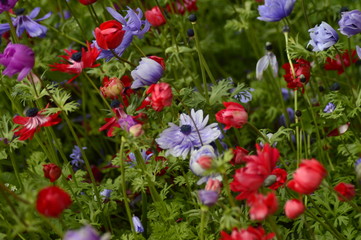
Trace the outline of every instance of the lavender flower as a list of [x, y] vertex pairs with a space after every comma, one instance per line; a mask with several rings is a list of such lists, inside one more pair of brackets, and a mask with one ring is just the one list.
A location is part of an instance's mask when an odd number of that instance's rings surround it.
[[137, 124], [138, 124], [132, 117], [132, 116], [125, 114], [125, 115], [121, 117], [118, 121], [119, 124], [122, 129], [128, 132], [129, 132], [129, 129], [133, 126]]
[[337, 33], [330, 25], [325, 22], [322, 22], [319, 26], [317, 25], [313, 28], [309, 30], [311, 39], [308, 44], [309, 45], [313, 46], [313, 51], [318, 52], [316, 51], [321, 51], [326, 50], [330, 47], [334, 45], [338, 41], [339, 37]]
[[139, 64], [131, 73], [131, 75], [134, 80], [134, 81], [131, 86], [132, 89], [134, 89], [142, 87], [151, 85], [158, 82], [161, 77], [162, 77], [164, 69], [163, 68], [161, 64], [160, 64], [156, 61], [149, 58], [143, 57], [145, 58], [142, 58]]
[[265, 0], [265, 4], [258, 7], [258, 12], [259, 10], [260, 17], [256, 18], [262, 21], [273, 22], [279, 21], [284, 18], [290, 15], [293, 9], [296, 0]]
[[209, 144], [215, 140], [219, 137], [221, 133], [217, 126], [217, 123], [213, 123], [207, 126], [208, 120], [209, 119], [208, 114], [203, 120], [203, 110], [198, 110], [196, 113], [193, 108], [191, 111], [191, 116], [184, 114], [184, 113], [180, 115], [180, 122], [179, 126], [172, 123], [167, 123], [170, 127], [164, 130], [156, 140], [156, 141], [162, 149], [167, 149], [167, 154], [170, 154], [176, 157], [182, 156], [183, 159], [185, 159], [190, 151], [194, 151], [194, 148], [198, 148], [205, 144]]
[[356, 51], [359, 58], [360, 60], [361, 58], [361, 49], [357, 44], [356, 49]]
[[[29, 15], [20, 15], [15, 18], [12, 18], [12, 22], [13, 24], [16, 28], [16, 34], [19, 38], [23, 33], [26, 30], [28, 34], [32, 37], [38, 37], [42, 38], [45, 37], [48, 28], [37, 23], [39, 22], [46, 19], [50, 17], [52, 13], [50, 12], [41, 18], [37, 19], [33, 19], [38, 15], [40, 11], [40, 7], [37, 7], [32, 10]], [[8, 22], [4, 24], [0, 24], [0, 34], [2, 34], [10, 30], [10, 26]]]
[[98, 234], [96, 230], [89, 225], [88, 225], [78, 230], [73, 230], [67, 231], [63, 239], [64, 240], [106, 240], [110, 239], [110, 235], [108, 234], [103, 235], [102, 237]]
[[[153, 154], [151, 151], [150, 153], [143, 149], [144, 150], [140, 150], [142, 151], [140, 152], [143, 159], [145, 163], [148, 162], [153, 155]], [[136, 158], [134, 153], [132, 151], [128, 156], [130, 160], [130, 164], [132, 168], [133, 167], [136, 165]]]
[[254, 91], [254, 89], [252, 88], [247, 89], [249, 90], [242, 91], [235, 95], [234, 98], [243, 103], [247, 103], [252, 100], [252, 93], [250, 93]]
[[1, 0], [0, 3], [0, 13], [5, 12], [3, 11], [7, 11], [13, 8], [16, 4], [18, 0]]
[[[70, 153], [70, 158], [73, 160], [70, 162], [73, 167], [74, 171], [76, 171], [82, 168], [85, 163], [83, 159], [81, 159], [82, 155], [81, 151], [79, 147], [80, 146], [75, 145], [73, 151], [71, 155]], [[84, 147], [82, 149], [84, 150], [88, 148]]]
[[331, 113], [335, 110], [336, 106], [334, 104], [330, 102], [330, 103], [327, 104], [323, 110], [324, 113]]
[[203, 146], [197, 150], [192, 151], [190, 159], [190, 168], [193, 173], [198, 176], [203, 176], [203, 175], [206, 170], [207, 169], [203, 168], [201, 164], [199, 164], [198, 159], [199, 161], [200, 157], [208, 157], [212, 159], [216, 158], [216, 155], [213, 147], [209, 145], [205, 145]]
[[104, 199], [109, 199], [113, 190], [108, 189], [104, 189], [104, 190], [100, 192], [100, 195], [104, 197]]
[[214, 205], [215, 205], [218, 200], [218, 193], [217, 191], [207, 190], [199, 190], [198, 193], [199, 198], [203, 205], [209, 206], [210, 207]]
[[140, 233], [144, 232], [144, 229], [142, 224], [140, 220], [137, 216], [133, 216], [132, 219], [135, 231], [138, 233]]
[[341, 18], [338, 23], [340, 27], [339, 29], [342, 34], [347, 36], [350, 37], [359, 33], [361, 33], [361, 11], [357, 10], [351, 10], [353, 11], [342, 12]]
[[[288, 115], [289, 117], [290, 123], [293, 123], [295, 120], [295, 113], [293, 109], [288, 107], [287, 110]], [[283, 114], [282, 114], [279, 119], [279, 121], [278, 121], [280, 126], [285, 126], [285, 128], [287, 124], [286, 123], [285, 115]]]
[[34, 53], [31, 48], [21, 44], [15, 44], [9, 43], [4, 50], [4, 53], [0, 53], [0, 64], [4, 65], [6, 68], [2, 73], [7, 76], [11, 77], [15, 74], [19, 73], [17, 80], [20, 81], [30, 72], [33, 67], [35, 62], [35, 58]]

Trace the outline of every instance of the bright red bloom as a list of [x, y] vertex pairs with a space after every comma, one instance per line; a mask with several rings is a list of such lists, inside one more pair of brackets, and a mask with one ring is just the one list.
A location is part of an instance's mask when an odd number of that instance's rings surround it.
[[299, 167], [293, 175], [294, 179], [289, 182], [287, 186], [291, 189], [301, 194], [310, 194], [314, 192], [319, 186], [326, 175], [327, 173], [325, 169], [322, 164], [315, 159], [310, 159], [312, 160], [303, 160]]
[[287, 179], [287, 174], [286, 170], [279, 168], [275, 168], [271, 173], [271, 175], [275, 175], [276, 177], [276, 182], [275, 182], [267, 188], [269, 188], [275, 190], [282, 186], [283, 186]]
[[78, 0], [81, 4], [85, 5], [89, 5], [94, 3], [98, 1], [96, 0]]
[[[348, 50], [344, 50], [341, 56], [342, 58], [342, 63], [341, 60], [340, 56], [338, 53], [335, 57], [335, 59], [329, 58], [329, 56], [326, 60], [327, 63], [324, 66], [325, 70], [337, 70], [339, 75], [343, 73], [345, 69], [344, 68], [342, 64], [343, 61], [343, 63], [345, 67], [349, 67], [351, 64], [349, 51]], [[358, 59], [356, 55], [356, 50], [353, 50], [351, 54], [352, 62], [353, 63], [357, 62]]]
[[61, 175], [62, 171], [62, 169], [58, 166], [55, 164], [52, 163], [48, 164], [44, 164], [43, 167], [44, 177], [47, 178], [52, 182], [56, 181]]
[[233, 149], [233, 153], [234, 155], [231, 161], [229, 162], [233, 165], [239, 164], [246, 163], [243, 158], [248, 155], [249, 151], [248, 151], [245, 149], [241, 147], [237, 146], [235, 147], [237, 148]]
[[125, 32], [125, 31], [121, 29], [123, 28], [121, 23], [115, 20], [111, 20], [103, 23], [98, 27], [94, 30], [96, 41], [99, 47], [106, 50], [113, 49], [114, 49], [119, 46], [123, 39]]
[[225, 130], [226, 130], [232, 127], [238, 128], [242, 128], [245, 123], [246, 125], [248, 118], [248, 114], [242, 105], [238, 103], [232, 102], [224, 102], [223, 105], [227, 108], [221, 110], [216, 113], [216, 120], [221, 123], [226, 125]]
[[175, 13], [183, 15], [186, 11], [190, 12], [199, 10], [196, 4], [197, 0], [178, 0], [166, 6], [168, 12]]
[[39, 213], [48, 217], [52, 217], [56, 218], [59, 217], [62, 212], [71, 205], [72, 201], [69, 194], [63, 190], [56, 186], [51, 186], [43, 189], [39, 191], [37, 198], [36, 207]]
[[165, 63], [163, 58], [162, 57], [154, 56], [149, 56], [148, 58], [153, 60], [155, 61], [162, 66], [163, 70], [165, 70]]
[[[289, 63], [285, 63], [281, 68], [285, 69], [286, 74], [283, 76], [286, 82], [287, 82], [287, 86], [288, 88], [297, 90], [298, 89], [302, 89], [303, 92], [304, 90], [304, 85], [308, 83], [310, 76], [311, 64], [307, 60], [301, 59], [297, 59], [296, 61], [293, 65], [295, 73], [295, 76], [293, 76], [293, 73]], [[304, 77], [304, 82], [301, 81], [302, 77]]]
[[222, 231], [221, 232], [221, 239], [219, 240], [266, 240], [271, 239], [276, 235], [273, 233], [266, 234], [265, 230], [261, 227], [255, 228], [251, 226], [250, 226], [246, 229], [233, 229], [233, 230], [230, 236], [226, 232]]
[[150, 96], [150, 100], [152, 108], [156, 111], [160, 111], [166, 106], [170, 106], [172, 103], [172, 96], [173, 98], [171, 86], [167, 83], [158, 83], [156, 84], [152, 84], [148, 89], [146, 93], [151, 94]]
[[290, 199], [292, 200], [288, 200], [285, 205], [284, 208], [286, 216], [291, 219], [294, 219], [301, 215], [305, 210], [305, 206], [304, 206], [303, 202], [297, 199]]
[[272, 214], [276, 212], [278, 207], [278, 202], [276, 197], [274, 193], [272, 192], [273, 193], [268, 193], [266, 196], [261, 194], [257, 194], [257, 193], [253, 194], [247, 199], [247, 203], [250, 208], [250, 219], [253, 220], [264, 220], [267, 216]]
[[39, 131], [41, 127], [46, 127], [55, 125], [61, 122], [61, 119], [57, 116], [61, 113], [52, 114], [48, 116], [46, 116], [42, 114], [43, 110], [38, 112], [38, 109], [34, 108], [32, 108], [27, 111], [27, 117], [17, 116], [13, 117], [13, 122], [22, 126], [18, 127], [14, 129], [15, 133], [16, 136], [20, 136], [19, 140], [23, 141], [28, 139], [32, 139], [35, 133], [35, 132]]
[[157, 27], [165, 24], [166, 23], [166, 19], [163, 15], [159, 7], [157, 6], [156, 6], [151, 9], [152, 10], [148, 10], [145, 12], [145, 16], [148, 21], [152, 26]]
[[340, 201], [345, 201], [350, 200], [354, 197], [356, 193], [355, 191], [355, 187], [354, 185], [341, 182], [336, 187], [335, 185], [334, 189], [338, 194], [339, 195], [338, 198]]
[[118, 123], [119, 117], [120, 119], [123, 111], [121, 108], [113, 108], [113, 112], [115, 113], [115, 117], [107, 118], [105, 118], [106, 124], [99, 128], [99, 131], [102, 131], [107, 130], [107, 136], [110, 137], [114, 136], [114, 133], [113, 133], [115, 129], [120, 128], [120, 124]]
[[87, 49], [86, 51], [83, 47], [81, 52], [72, 49], [70, 50], [65, 49], [64, 51], [68, 54], [59, 56], [60, 57], [64, 59], [65, 60], [61, 60], [61, 63], [55, 63], [54, 65], [50, 65], [50, 67], [52, 67], [51, 71], [58, 71], [76, 75], [69, 80], [68, 79], [68, 83], [72, 82], [74, 79], [78, 77], [85, 68], [93, 68], [98, 66], [101, 64], [94, 64], [101, 51], [99, 50], [95, 47], [91, 47], [89, 43], [87, 43]]
[[112, 99], [116, 99], [123, 91], [124, 87], [122, 81], [118, 78], [114, 77], [110, 78], [106, 76], [103, 78], [102, 85], [103, 85], [100, 89], [104, 97]]

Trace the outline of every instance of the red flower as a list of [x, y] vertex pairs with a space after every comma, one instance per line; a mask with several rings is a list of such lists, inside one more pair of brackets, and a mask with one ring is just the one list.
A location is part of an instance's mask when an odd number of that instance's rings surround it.
[[78, 0], [81, 4], [85, 5], [89, 5], [94, 3], [98, 0]]
[[[285, 63], [281, 68], [285, 69], [286, 73], [283, 77], [287, 83], [288, 88], [297, 90], [298, 89], [302, 89], [303, 92], [304, 90], [304, 86], [309, 80], [310, 76], [311, 64], [307, 60], [301, 59], [297, 59], [295, 63], [293, 65], [295, 73], [295, 76], [293, 76], [293, 73], [289, 63]], [[303, 76], [305, 78], [302, 80]]]
[[53, 114], [46, 116], [41, 113], [45, 110], [43, 110], [39, 112], [37, 108], [30, 108], [26, 113], [27, 117], [17, 116], [13, 117], [13, 122], [20, 125], [24, 125], [14, 129], [15, 133], [16, 136], [20, 136], [19, 140], [24, 141], [22, 140], [32, 139], [35, 133], [35, 132], [39, 131], [41, 127], [46, 127], [55, 125], [61, 122], [61, 119], [58, 117], [59, 113]]
[[350, 200], [354, 197], [356, 193], [355, 191], [355, 187], [354, 185], [341, 182], [336, 187], [335, 185], [334, 189], [338, 194], [339, 195], [338, 198], [340, 201], [345, 201]]
[[67, 208], [71, 205], [72, 201], [69, 194], [67, 193], [63, 190], [56, 186], [51, 186], [43, 189], [39, 192], [37, 198], [36, 207], [39, 213], [48, 217], [52, 217], [56, 218], [59, 217], [63, 210]]
[[242, 105], [234, 102], [224, 102], [223, 105], [227, 108], [221, 110], [216, 113], [216, 120], [221, 123], [225, 124], [226, 126], [224, 129], [226, 130], [232, 127], [238, 128], [242, 128], [244, 124], [246, 124], [248, 119], [248, 115], [246, 111]]
[[166, 23], [166, 19], [163, 15], [159, 7], [157, 6], [156, 6], [151, 9], [152, 10], [148, 10], [145, 12], [145, 16], [148, 21], [152, 26], [157, 27], [165, 24]]
[[250, 219], [253, 220], [260, 220], [258, 221], [264, 220], [267, 216], [272, 214], [276, 212], [278, 207], [278, 202], [276, 197], [274, 193], [272, 192], [273, 193], [268, 193], [265, 197], [265, 195], [255, 193], [248, 198], [247, 201], [248, 206], [250, 206]]
[[148, 89], [146, 93], [151, 94], [150, 99], [152, 108], [156, 111], [160, 111], [166, 106], [170, 106], [172, 102], [172, 96], [173, 98], [171, 86], [167, 83], [158, 83], [156, 84], [152, 84]]
[[305, 206], [304, 206], [303, 202], [297, 199], [290, 199], [292, 200], [288, 200], [285, 205], [284, 208], [286, 216], [291, 219], [294, 219], [301, 215], [305, 210]]
[[120, 128], [120, 124], [118, 123], [119, 117], [120, 119], [123, 111], [121, 108], [117, 107], [118, 108], [113, 108], [113, 111], [115, 115], [115, 117], [107, 118], [105, 118], [106, 124], [99, 128], [99, 131], [109, 130], [107, 132], [107, 136], [110, 137], [114, 136], [113, 132], [116, 128]]
[[303, 160], [299, 167], [293, 175], [294, 179], [289, 182], [287, 186], [291, 189], [301, 194], [310, 194], [314, 192], [319, 186], [321, 184], [322, 180], [326, 175], [327, 173], [325, 169], [322, 164], [315, 159], [310, 159], [312, 160]]
[[250, 226], [246, 229], [240, 229], [242, 230], [237, 229], [233, 229], [233, 230], [230, 236], [226, 232], [222, 231], [221, 232], [221, 239], [219, 240], [266, 240], [271, 239], [276, 235], [273, 233], [266, 234], [265, 230], [261, 227], [255, 228], [251, 226]]
[[76, 75], [69, 80], [68, 79], [68, 83], [72, 82], [74, 79], [78, 77], [85, 68], [93, 68], [98, 66], [101, 64], [93, 64], [96, 60], [101, 51], [94, 47], [91, 47], [89, 43], [87, 43], [87, 49], [86, 51], [83, 47], [81, 52], [71, 49], [73, 50], [69, 50], [65, 49], [64, 51], [68, 54], [59, 56], [60, 57], [64, 59], [65, 60], [61, 60], [61, 63], [55, 63], [54, 65], [50, 65], [50, 67], [52, 67], [51, 71], [58, 71]]
[[52, 164], [44, 164], [43, 167], [44, 177], [47, 178], [52, 182], [56, 181], [61, 175], [62, 171], [60, 167], [55, 164], [51, 163]]
[[197, 0], [179, 0], [167, 5], [167, 7], [166, 7], [168, 12], [177, 13], [183, 15], [187, 11], [191, 12], [192, 11], [197, 11], [198, 9], [196, 4]]
[[123, 39], [125, 32], [125, 31], [121, 29], [123, 28], [121, 23], [115, 20], [111, 20], [103, 23], [98, 27], [94, 30], [96, 41], [99, 47], [105, 49], [105, 50], [114, 49], [119, 46]]
[[123, 91], [124, 87], [122, 81], [118, 78], [114, 77], [110, 78], [106, 76], [103, 79], [102, 83], [103, 87], [100, 87], [100, 89], [104, 97], [112, 99], [116, 99]]
[[[337, 54], [334, 59], [328, 57], [326, 60], [327, 63], [324, 66], [325, 70], [337, 70], [339, 75], [343, 73], [345, 69], [343, 67], [339, 54]], [[345, 67], [349, 67], [351, 65], [350, 56], [348, 50], [345, 50], [341, 56], [342, 56], [342, 60]], [[351, 56], [352, 60], [352, 64], [353, 63], [357, 62], [358, 58], [356, 56], [356, 50], [353, 50]]]
[[287, 179], [287, 174], [286, 170], [279, 168], [275, 168], [271, 173], [271, 175], [275, 175], [276, 177], [276, 182], [275, 182], [267, 188], [269, 188], [275, 190], [282, 186], [283, 186]]
[[233, 165], [240, 164], [247, 162], [244, 159], [244, 157], [248, 155], [249, 151], [248, 151], [245, 149], [241, 147], [237, 146], [236, 145], [236, 149], [233, 149], [233, 155], [234, 155], [231, 161], [229, 162]]

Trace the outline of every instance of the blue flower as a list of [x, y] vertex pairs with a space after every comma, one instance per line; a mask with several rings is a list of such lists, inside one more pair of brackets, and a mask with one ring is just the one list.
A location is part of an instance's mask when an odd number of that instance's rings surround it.
[[258, 7], [258, 10], [260, 15], [257, 19], [264, 21], [270, 22], [274, 22], [279, 21], [284, 18], [290, 15], [293, 9], [296, 0], [265, 0], [265, 4]]
[[133, 216], [132, 219], [135, 231], [138, 233], [140, 233], [144, 232], [144, 228], [140, 220], [137, 216]]
[[[14, 26], [15, 28], [16, 26], [16, 34], [19, 38], [23, 33], [26, 30], [28, 34], [32, 37], [38, 37], [42, 38], [45, 37], [47, 31], [47, 27], [43, 26], [38, 23], [39, 22], [46, 19], [50, 17], [52, 13], [50, 12], [41, 18], [37, 19], [33, 19], [38, 15], [40, 11], [40, 7], [36, 7], [31, 11], [29, 15], [20, 15], [15, 18], [12, 18], [12, 22]], [[0, 24], [0, 34], [2, 34], [10, 30], [10, 25], [7, 23], [3, 23], [5, 24]]]
[[[293, 109], [289, 107], [288, 106], [287, 111], [289, 117], [290, 123], [293, 123], [295, 120], [295, 113]], [[282, 114], [279, 119], [279, 125], [281, 126], [285, 126], [285, 127], [287, 126], [286, 123], [285, 115], [283, 114]]]
[[104, 199], [109, 199], [113, 190], [108, 189], [104, 189], [104, 190], [100, 192], [100, 195], [104, 197]]
[[361, 33], [361, 11], [357, 10], [351, 10], [353, 11], [342, 12], [342, 16], [339, 22], [338, 23], [340, 27], [339, 29], [342, 34], [347, 36], [350, 37], [359, 33]]
[[318, 52], [316, 51], [321, 51], [326, 50], [338, 42], [339, 37], [337, 33], [330, 25], [325, 22], [322, 22], [319, 26], [317, 25], [313, 28], [308, 30], [309, 33], [310, 31], [310, 37], [311, 39], [308, 44], [309, 45], [313, 46], [313, 51]]
[[[81, 151], [79, 147], [80, 146], [75, 145], [73, 151], [71, 155], [70, 153], [70, 157], [72, 160], [70, 162], [73, 167], [74, 171], [76, 171], [82, 168], [85, 163], [83, 159], [81, 159], [82, 155]], [[81, 148], [84, 149], [88, 149], [85, 147]]]
[[191, 116], [184, 114], [184, 113], [180, 115], [180, 122], [179, 127], [173, 123], [167, 123], [170, 127], [164, 130], [156, 140], [160, 147], [167, 150], [167, 154], [170, 154], [176, 157], [180, 157], [180, 156], [184, 159], [186, 158], [189, 152], [204, 145], [209, 144], [214, 141], [219, 137], [221, 133], [218, 128], [217, 123], [213, 123], [207, 126], [208, 120], [209, 119], [208, 114], [203, 120], [203, 110], [198, 110], [196, 113], [193, 108], [191, 111]]
[[335, 110], [336, 106], [334, 104], [330, 102], [330, 103], [327, 104], [323, 110], [324, 113], [331, 113]]
[[102, 236], [99, 235], [96, 230], [89, 225], [88, 225], [78, 230], [73, 230], [67, 231], [63, 239], [64, 240], [106, 240], [110, 239], [109, 233]]
[[136, 89], [142, 87], [151, 85], [157, 83], [162, 76], [164, 70], [161, 64], [160, 64], [156, 61], [150, 58], [145, 57], [143, 58], [142, 58], [139, 64], [131, 73], [131, 75], [134, 80], [134, 81], [131, 86], [132, 89]]
[[203, 205], [209, 206], [210, 207], [214, 205], [215, 205], [218, 200], [218, 193], [217, 191], [207, 190], [199, 190], [198, 193], [199, 198]]
[[[153, 153], [151, 152], [147, 152], [147, 151], [143, 149], [142, 151], [141, 149], [141, 155], [145, 163], [148, 162], [153, 155]], [[134, 153], [132, 151], [128, 156], [130, 160], [130, 164], [132, 168], [133, 167], [136, 165], [136, 158]]]
[[243, 103], [247, 103], [252, 100], [252, 96], [251, 92], [255, 90], [252, 88], [247, 89], [249, 90], [242, 91], [235, 95], [234, 98]]

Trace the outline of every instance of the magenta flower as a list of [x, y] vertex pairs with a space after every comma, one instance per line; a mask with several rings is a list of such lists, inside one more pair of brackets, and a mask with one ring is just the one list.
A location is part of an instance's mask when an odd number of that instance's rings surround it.
[[9, 43], [5, 48], [3, 53], [0, 53], [0, 64], [4, 65], [7, 68], [3, 72], [4, 75], [11, 77], [15, 74], [19, 73], [17, 80], [20, 81], [30, 72], [33, 67], [35, 62], [35, 58], [34, 53], [31, 48], [21, 44], [15, 44]]
[[7, 11], [13, 8], [17, 2], [19, 0], [3, 0], [1, 1], [0, 2], [0, 13], [1, 13], [5, 11]]

